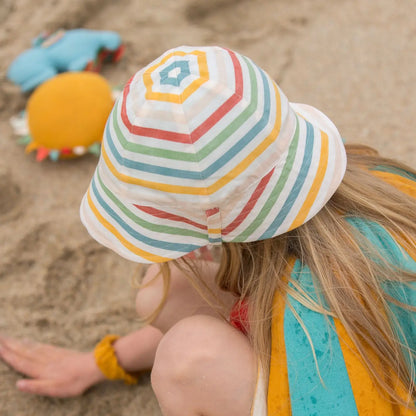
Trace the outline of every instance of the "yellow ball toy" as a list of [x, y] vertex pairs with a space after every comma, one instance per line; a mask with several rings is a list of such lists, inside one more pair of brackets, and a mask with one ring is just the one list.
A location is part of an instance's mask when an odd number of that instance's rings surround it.
[[48, 157], [53, 160], [69, 158], [80, 156], [86, 153], [98, 153], [106, 121], [111, 111], [114, 101], [111, 88], [106, 80], [101, 75], [90, 72], [67, 72], [58, 75], [39, 86], [33, 93], [28, 100], [26, 112], [28, 132], [26, 152], [37, 151], [36, 159], [40, 161]]

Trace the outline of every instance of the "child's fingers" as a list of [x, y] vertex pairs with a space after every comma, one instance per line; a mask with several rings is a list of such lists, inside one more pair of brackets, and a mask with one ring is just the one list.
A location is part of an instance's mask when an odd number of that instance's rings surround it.
[[23, 374], [27, 375], [31, 377], [37, 377], [39, 374], [39, 365], [37, 365], [36, 361], [32, 360], [17, 353], [11, 349], [4, 345], [0, 346], [0, 356], [2, 360], [15, 370]]
[[2, 336], [2, 341], [0, 340], [3, 344], [8, 346], [10, 348], [15, 350], [32, 349], [36, 348], [39, 344], [27, 338], [20, 339], [9, 337]]
[[1, 350], [7, 342], [7, 339], [9, 339], [5, 336], [1, 334], [0, 335], [0, 352]]
[[22, 379], [17, 381], [16, 386], [20, 391], [28, 393], [46, 396], [55, 397], [59, 397], [59, 392], [56, 386], [56, 381], [52, 380], [46, 380], [26, 379]]
[[24, 345], [16, 339], [11, 337], [9, 337], [2, 335], [4, 336], [0, 336], [0, 344], [1, 348], [6, 348], [10, 350], [14, 350], [22, 348], [19, 346]]
[[21, 353], [27, 348], [24, 345], [17, 340], [13, 338], [3, 336], [0, 341], [0, 352], [9, 353], [8, 356], [11, 354], [12, 355], [20, 355], [18, 356], [25, 355]]
[[2, 336], [0, 339], [0, 349], [8, 350], [20, 356], [28, 358], [35, 361], [42, 357], [43, 355], [39, 349], [43, 345], [30, 340], [26, 339], [21, 340], [9, 337]]
[[84, 392], [72, 383], [68, 387], [68, 383], [63, 383], [57, 380], [43, 379], [22, 379], [17, 381], [16, 385], [19, 390], [27, 393], [45, 396], [54, 397], [58, 397], [63, 398], [76, 396]]

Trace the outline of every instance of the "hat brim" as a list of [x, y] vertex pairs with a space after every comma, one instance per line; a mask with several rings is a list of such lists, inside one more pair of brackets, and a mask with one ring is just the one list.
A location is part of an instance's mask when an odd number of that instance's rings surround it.
[[82, 199], [80, 210], [81, 220], [91, 236], [99, 243], [111, 249], [128, 260], [141, 263], [160, 263], [181, 257], [208, 244], [208, 239], [204, 225], [194, 221], [189, 221], [184, 227], [183, 218], [174, 214], [167, 217], [165, 211], [152, 207], [139, 205], [123, 200], [104, 184], [100, 176], [100, 166], [98, 166], [87, 192]]
[[[321, 112], [315, 108], [304, 104], [289, 104], [299, 129], [298, 140], [303, 143], [294, 154], [288, 177], [284, 179], [284, 171], [290, 155], [285, 156], [267, 176], [267, 185], [264, 178], [238, 197], [239, 201], [221, 217], [224, 235], [220, 236], [222, 241], [251, 241], [273, 237], [297, 227], [312, 218], [325, 204], [333, 194], [339, 185], [345, 172], [346, 164], [345, 150], [340, 136], [334, 124]], [[88, 190], [82, 201], [80, 209], [81, 220], [92, 237], [100, 243], [127, 259], [138, 263], [160, 263], [181, 257], [209, 243], [209, 232], [205, 217], [198, 217], [197, 209], [193, 218], [181, 216], [181, 207], [162, 207], [138, 204], [141, 195], [137, 195], [136, 203], [123, 198], [122, 192], [110, 188], [111, 181], [103, 181], [102, 177], [109, 174], [104, 163], [101, 159]], [[259, 191], [261, 183], [264, 189]]]

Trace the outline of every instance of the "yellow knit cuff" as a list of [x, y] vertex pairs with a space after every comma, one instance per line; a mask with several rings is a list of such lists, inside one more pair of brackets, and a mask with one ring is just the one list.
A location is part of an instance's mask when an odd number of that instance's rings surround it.
[[123, 380], [127, 384], [135, 384], [138, 382], [138, 378], [133, 376], [125, 371], [119, 364], [114, 350], [113, 343], [120, 337], [116, 335], [106, 335], [96, 346], [94, 350], [94, 355], [96, 363], [99, 368], [106, 378], [113, 380]]

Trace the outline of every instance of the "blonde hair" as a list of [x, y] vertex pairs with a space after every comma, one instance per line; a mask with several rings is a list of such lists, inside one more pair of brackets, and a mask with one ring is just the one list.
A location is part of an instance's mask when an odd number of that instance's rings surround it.
[[[322, 313], [339, 319], [358, 350], [374, 381], [395, 402], [411, 407], [416, 398], [414, 382], [415, 372], [414, 364], [415, 352], [397, 335], [404, 333], [399, 322], [392, 322], [389, 301], [410, 311], [416, 311], [415, 307], [401, 303], [387, 294], [382, 287], [382, 282], [393, 281], [405, 284], [416, 281], [416, 274], [401, 269], [386, 261], [365, 237], [347, 223], [346, 215], [372, 220], [391, 232], [404, 248], [415, 254], [416, 230], [416, 200], [405, 194], [368, 172], [381, 164], [411, 171], [408, 167], [394, 161], [382, 158], [370, 148], [357, 146], [347, 146], [348, 164], [344, 180], [332, 198], [318, 214], [309, 221], [296, 229], [275, 238], [251, 243], [227, 243], [223, 245], [223, 255], [216, 281], [222, 289], [230, 291], [247, 300], [251, 342], [267, 372], [269, 366], [271, 338], [270, 333], [274, 292], [289, 293], [305, 305]], [[294, 281], [291, 289], [283, 277], [287, 273], [288, 259], [295, 257], [310, 268], [329, 309], [309, 298]], [[404, 399], [393, 387], [391, 381], [391, 370], [393, 370], [409, 395]], [[367, 354], [369, 347], [375, 354]]]
[[[346, 174], [340, 187], [322, 210], [305, 224], [278, 237], [249, 243], [224, 243], [216, 282], [221, 289], [233, 293], [248, 304], [249, 338], [267, 373], [269, 368], [271, 340], [271, 323], [273, 312], [273, 299], [275, 292], [288, 293], [308, 307], [325, 314], [339, 319], [354, 344], [374, 381], [393, 401], [411, 408], [416, 398], [414, 361], [415, 353], [400, 335], [404, 331], [391, 312], [390, 302], [409, 311], [416, 311], [415, 307], [401, 303], [387, 294], [383, 289], [383, 282], [394, 281], [405, 285], [416, 280], [416, 274], [399, 268], [387, 261], [367, 239], [348, 223], [347, 216], [351, 216], [371, 220], [388, 230], [406, 251], [415, 253], [416, 231], [416, 200], [375, 176], [369, 171], [380, 165], [386, 165], [416, 173], [398, 162], [380, 157], [373, 149], [358, 145], [347, 145], [348, 162]], [[290, 287], [284, 277], [288, 272], [288, 263], [290, 258], [296, 258], [309, 267], [324, 298], [320, 301], [313, 300], [294, 281]], [[403, 397], [392, 385], [391, 370], [395, 373], [407, 393], [407, 397]], [[190, 269], [192, 265], [177, 261], [178, 266]], [[165, 279], [167, 267], [163, 267]], [[373, 353], [367, 354], [369, 348]]]

